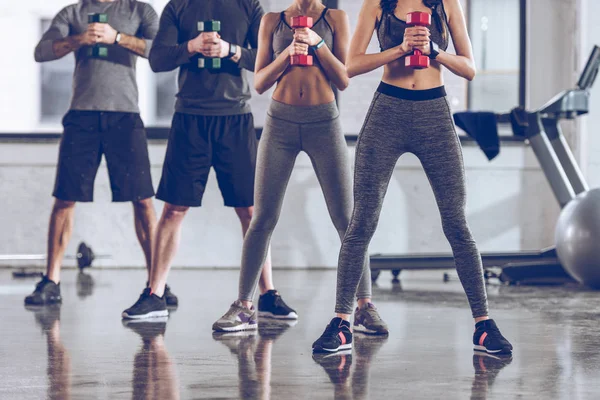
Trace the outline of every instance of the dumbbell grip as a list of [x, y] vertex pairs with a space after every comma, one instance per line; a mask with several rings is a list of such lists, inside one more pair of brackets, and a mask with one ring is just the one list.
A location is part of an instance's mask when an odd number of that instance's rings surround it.
[[421, 56], [422, 54], [421, 50], [415, 49], [413, 51], [413, 55], [417, 56]]

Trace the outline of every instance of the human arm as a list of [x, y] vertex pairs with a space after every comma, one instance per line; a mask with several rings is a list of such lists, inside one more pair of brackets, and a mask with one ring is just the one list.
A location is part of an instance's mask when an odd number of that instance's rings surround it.
[[[376, 26], [380, 11], [379, 0], [364, 0], [360, 11], [356, 29], [351, 41], [348, 57], [346, 64], [348, 72], [349, 78], [359, 75], [367, 73], [391, 62], [412, 52], [412, 47], [405, 41], [403, 44], [375, 54], [365, 54]], [[412, 30], [415, 28], [408, 28], [405, 33], [417, 35], [422, 30]]]
[[[440, 50], [438, 55], [435, 60], [446, 67], [453, 73], [470, 81], [474, 79], [476, 72], [476, 68], [470, 39], [468, 33], [464, 14], [460, 0], [444, 0], [448, 18], [448, 23], [456, 54], [451, 54]], [[426, 56], [430, 54], [430, 45], [428, 44], [420, 48]]]
[[35, 49], [34, 56], [36, 62], [45, 62], [59, 59], [85, 45], [90, 45], [95, 43], [95, 39], [92, 34], [87, 31], [81, 34], [74, 35], [70, 35], [70, 12], [68, 8], [63, 8], [53, 19], [48, 29], [43, 35]]
[[[338, 89], [342, 91], [348, 87], [349, 79], [345, 64], [348, 52], [348, 44], [350, 37], [349, 19], [346, 13], [342, 10], [330, 10], [334, 28], [334, 37], [333, 52], [328, 46], [324, 45], [317, 49], [314, 53], [325, 73], [330, 80]], [[313, 46], [317, 45], [322, 39], [313, 30], [306, 28], [297, 29], [294, 35], [294, 40]]]
[[149, 62], [151, 67], [154, 72], [161, 72], [170, 71], [190, 62], [191, 58], [201, 47], [202, 43], [200, 43], [203, 34], [192, 40], [181, 43], [178, 42], [179, 29], [178, 24], [178, 20], [173, 2], [169, 2], [162, 13], [160, 19], [158, 31], [149, 54]]
[[254, 87], [259, 94], [263, 93], [273, 86], [280, 78], [286, 70], [290, 64], [290, 57], [292, 53], [297, 54], [308, 54], [308, 45], [304, 43], [298, 43], [295, 41], [287, 48], [273, 61], [272, 47], [273, 31], [279, 19], [279, 15], [275, 13], [268, 13], [262, 19], [258, 35], [258, 49], [256, 59], [254, 82]]

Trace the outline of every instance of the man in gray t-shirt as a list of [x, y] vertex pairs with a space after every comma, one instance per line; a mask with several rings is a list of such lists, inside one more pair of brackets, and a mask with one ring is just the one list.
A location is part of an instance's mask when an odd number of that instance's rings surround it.
[[[147, 58], [158, 29], [158, 16], [149, 4], [134, 0], [82, 0], [66, 7], [57, 14], [35, 49], [35, 59], [39, 62], [54, 61], [74, 51], [76, 65], [73, 80], [73, 91], [70, 109], [63, 119], [64, 133], [61, 141], [54, 193], [55, 201], [50, 220], [48, 244], [47, 272], [32, 294], [24, 299], [27, 306], [61, 302], [59, 281], [62, 259], [72, 232], [75, 202], [93, 202], [93, 188], [95, 178], [103, 153], [107, 163], [114, 202], [133, 202], [136, 232], [145, 255], [148, 272], [151, 264], [151, 244], [156, 224], [156, 217], [152, 202], [154, 192], [151, 177], [145, 128], [139, 114], [136, 74], [136, 62], [139, 56]], [[168, 299], [172, 306], [178, 300], [170, 292]]]

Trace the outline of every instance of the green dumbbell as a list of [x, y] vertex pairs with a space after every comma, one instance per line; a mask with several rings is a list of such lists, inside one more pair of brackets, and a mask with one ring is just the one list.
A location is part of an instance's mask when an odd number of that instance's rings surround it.
[[[87, 53], [88, 57], [99, 58], [104, 58], [108, 57], [108, 47], [103, 45], [97, 44], [89, 47]], [[108, 23], [108, 15], [101, 13], [89, 13], [88, 16], [88, 24], [97, 23]]]
[[[207, 21], [203, 21], [197, 23], [198, 33], [209, 32], [220, 32], [221, 28], [221, 24], [220, 21], [212, 20]], [[200, 57], [198, 60], [198, 67], [202, 69], [221, 69], [221, 58], [210, 58]]]

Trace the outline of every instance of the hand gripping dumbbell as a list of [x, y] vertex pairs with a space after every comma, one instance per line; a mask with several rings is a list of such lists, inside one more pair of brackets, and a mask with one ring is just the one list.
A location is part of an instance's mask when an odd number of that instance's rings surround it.
[[[430, 67], [430, 61], [429, 57], [423, 55], [421, 51], [415, 48], [412, 55], [407, 56], [405, 59], [405, 66], [415, 69], [422, 69]], [[409, 27], [420, 26], [429, 27], [431, 24], [431, 14], [423, 12], [412, 12], [407, 14], [406, 22]]]
[[[306, 28], [312, 28], [313, 24], [313, 18], [305, 16], [299, 16], [291, 18], [291, 26], [293, 29]], [[313, 66], [313, 55], [293, 55], [291, 57], [290, 64], [297, 66]]]
[[[104, 58], [108, 57], [108, 47], [104, 45], [96, 44], [89, 47], [87, 51], [88, 57], [100, 58]], [[88, 24], [97, 23], [108, 23], [108, 15], [101, 13], [89, 13], [88, 16]]]
[[[221, 28], [221, 24], [220, 21], [214, 20], [207, 21], [201, 21], [197, 23], [198, 32], [201, 33], [220, 32]], [[221, 69], [221, 58], [206, 58], [201, 56], [198, 60], [198, 67], [202, 69]]]

